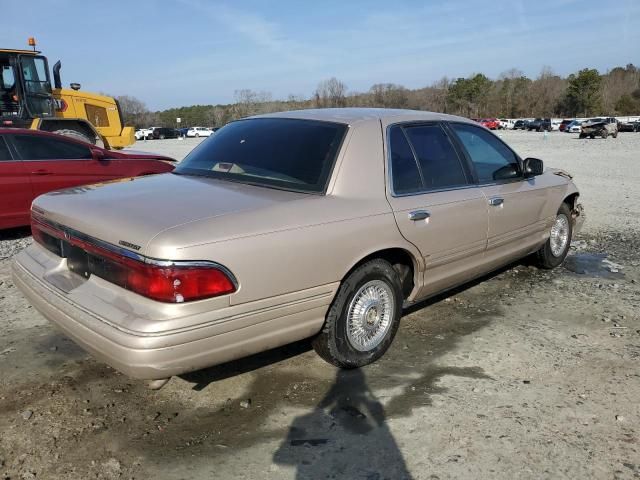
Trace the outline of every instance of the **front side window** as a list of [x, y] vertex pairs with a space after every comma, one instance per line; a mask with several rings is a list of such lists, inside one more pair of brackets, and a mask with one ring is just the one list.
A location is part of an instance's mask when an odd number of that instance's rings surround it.
[[15, 146], [22, 160], [74, 160], [91, 159], [92, 155], [89, 148], [78, 144], [48, 137], [32, 135], [15, 135], [13, 138]]
[[0, 162], [3, 161], [9, 161], [13, 160], [7, 145], [6, 142], [3, 137], [0, 136]]
[[207, 176], [232, 181], [291, 190], [315, 193], [323, 193], [326, 189], [331, 172], [343, 139], [348, 128], [346, 124], [297, 119], [269, 118], [257, 118], [233, 122], [218, 131], [215, 136], [202, 143], [188, 155], [174, 172], [178, 174]]
[[521, 177], [521, 170], [519, 162], [515, 154], [500, 140], [491, 133], [483, 129], [470, 124], [452, 123], [451, 127], [455, 132], [469, 155], [474, 166], [480, 183], [487, 183], [514, 179]]

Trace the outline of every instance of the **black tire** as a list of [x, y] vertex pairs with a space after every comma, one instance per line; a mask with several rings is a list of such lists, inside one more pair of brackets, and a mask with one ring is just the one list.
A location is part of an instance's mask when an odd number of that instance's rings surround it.
[[553, 253], [551, 242], [551, 236], [539, 250], [534, 254], [535, 258], [535, 262], [540, 268], [547, 269], [552, 269], [562, 264], [566, 257], [570, 247], [573, 231], [572, 219], [570, 207], [564, 202], [557, 213], [557, 218], [563, 215], [566, 217], [567, 222], [568, 238], [566, 244], [561, 252], [557, 255]]
[[592, 139], [594, 139], [595, 138], [595, 134], [591, 134], [588, 136]]
[[66, 129], [59, 129], [61, 130], [56, 130], [52, 132], [57, 134], [62, 135], [94, 145], [96, 144], [95, 138], [91, 138], [84, 133], [76, 130]]
[[195, 137], [198, 138], [200, 136], [199, 133], [195, 133]]
[[604, 140], [605, 139], [608, 137], [608, 131], [605, 129], [604, 128], [601, 132], [601, 136]]
[[587, 135], [582, 133], [580, 133], [579, 136], [580, 139], [582, 139], [586, 138]]
[[613, 133], [612, 136], [614, 139], [617, 138], [618, 134], [617, 130], [616, 132]]
[[[325, 323], [322, 330], [312, 341], [313, 346], [318, 355], [329, 363], [341, 368], [356, 368], [372, 363], [381, 357], [387, 350], [391, 344], [398, 328], [402, 312], [403, 297], [400, 277], [398, 273], [390, 263], [381, 259], [374, 259], [358, 267], [344, 280], [337, 293], [327, 314]], [[392, 294], [390, 301], [393, 309], [388, 326], [380, 342], [369, 350], [357, 349], [350, 339], [347, 330], [348, 322], [347, 317], [352, 302], [361, 288], [372, 281], [378, 281], [384, 283]]]

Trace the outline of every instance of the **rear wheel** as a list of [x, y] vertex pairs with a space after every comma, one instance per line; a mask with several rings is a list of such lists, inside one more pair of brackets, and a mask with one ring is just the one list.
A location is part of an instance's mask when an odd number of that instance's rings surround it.
[[59, 129], [61, 130], [56, 130], [52, 132], [57, 134], [62, 135], [95, 145], [96, 141], [85, 134], [76, 130], [66, 129]]
[[403, 297], [400, 276], [390, 263], [381, 259], [376, 259], [363, 264], [355, 270], [344, 280], [337, 293], [327, 315], [325, 324], [322, 330], [313, 340], [313, 346], [318, 355], [328, 362], [342, 368], [354, 368], [369, 364], [380, 358], [390, 346], [397, 330], [402, 312]]
[[545, 269], [552, 269], [560, 265], [564, 260], [569, 250], [572, 236], [572, 229], [571, 212], [569, 206], [564, 202], [558, 212], [551, 228], [549, 238], [541, 248], [536, 252], [535, 257], [538, 266]]

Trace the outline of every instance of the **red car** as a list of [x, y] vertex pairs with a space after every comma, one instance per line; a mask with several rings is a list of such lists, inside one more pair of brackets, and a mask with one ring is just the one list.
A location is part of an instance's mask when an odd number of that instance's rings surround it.
[[22, 226], [30, 224], [30, 206], [34, 198], [46, 192], [109, 180], [159, 173], [171, 172], [174, 168], [175, 160], [161, 155], [142, 153], [127, 153], [109, 150], [56, 134], [38, 131], [10, 128], [0, 128], [0, 229]]
[[499, 119], [495, 118], [483, 118], [485, 119], [481, 119], [479, 123], [487, 128], [491, 130], [495, 130], [499, 129], [500, 125]]

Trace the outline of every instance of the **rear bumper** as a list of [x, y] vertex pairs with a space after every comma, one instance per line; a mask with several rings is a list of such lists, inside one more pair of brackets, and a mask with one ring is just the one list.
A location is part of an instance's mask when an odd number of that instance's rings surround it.
[[[206, 313], [194, 315], [192, 327], [162, 331], [162, 325], [171, 322], [147, 320], [147, 325], [137, 331], [132, 331], [108, 318], [100, 315], [75, 301], [72, 296], [49, 284], [35, 264], [42, 255], [41, 247], [34, 245], [18, 255], [12, 266], [14, 283], [36, 309], [86, 351], [130, 377], [141, 379], [160, 379], [222, 363], [312, 336], [320, 330], [337, 284], [306, 292], [283, 296], [279, 304], [264, 306], [264, 301], [246, 305], [225, 308], [211, 313], [216, 319], [206, 321]], [[111, 292], [112, 298], [102, 299], [110, 302], [109, 308], [114, 309], [120, 304], [130, 306], [126, 300], [118, 297], [117, 290]], [[74, 298], [86, 298], [96, 304], [96, 297], [106, 290], [102, 287]]]

